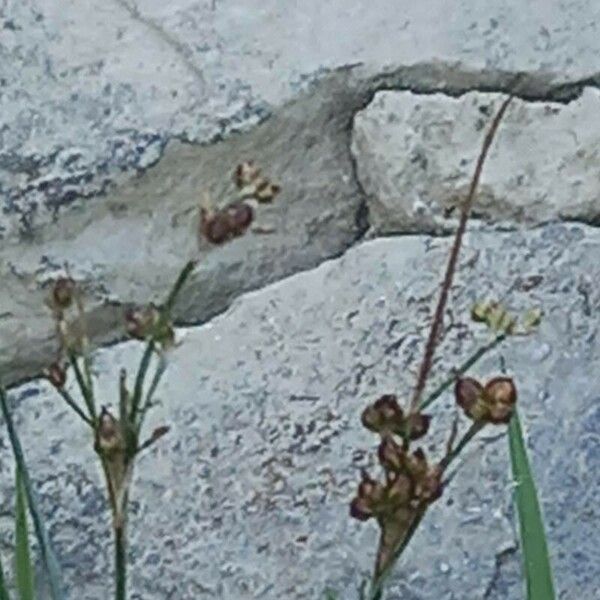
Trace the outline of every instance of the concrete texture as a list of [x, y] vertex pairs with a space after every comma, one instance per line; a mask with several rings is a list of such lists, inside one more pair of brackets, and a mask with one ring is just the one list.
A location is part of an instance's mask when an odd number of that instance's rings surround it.
[[[506, 96], [471, 92], [454, 99], [441, 93], [426, 96], [405, 92], [378, 92], [371, 103], [355, 116], [352, 144], [359, 179], [367, 196], [370, 226], [379, 233], [438, 231], [449, 232], [456, 229], [460, 203], [467, 193], [476, 160], [481, 150], [482, 133]], [[502, 124], [482, 177], [474, 216], [503, 229], [518, 224], [536, 224], [564, 219], [600, 224], [600, 207], [597, 163], [600, 133], [596, 118], [600, 105], [600, 92], [594, 88], [586, 88], [580, 97], [567, 104], [515, 100]]]
[[[201, 327], [177, 331], [182, 345], [174, 350], [151, 425], [169, 423], [173, 431], [141, 461], [136, 479], [132, 529], [132, 582], [138, 598], [318, 598], [328, 584], [349, 600], [355, 598], [359, 578], [370, 571], [376, 536], [376, 526], [352, 521], [346, 512], [362, 466], [373, 466], [375, 437], [360, 428], [359, 411], [379, 394], [393, 391], [405, 398], [410, 388], [450, 239], [412, 236], [365, 242], [338, 259], [240, 298], [227, 312]], [[500, 350], [518, 386], [522, 414], [548, 526], [559, 598], [597, 600], [599, 515], [598, 446], [598, 293], [600, 235], [593, 227], [553, 225], [526, 232], [469, 234], [447, 317], [445, 333], [434, 374], [434, 382], [486, 340], [488, 333], [468, 321], [469, 306], [480, 296], [503, 297], [513, 311], [541, 305], [546, 313], [538, 335], [508, 341]], [[504, 427], [484, 431], [485, 448], [470, 452], [450, 490], [432, 509], [397, 574], [389, 598], [522, 598], [522, 588], [513, 580], [518, 561]], [[103, 598], [111, 560], [103, 496], [88, 433], [44, 382], [35, 381], [13, 390], [15, 415], [71, 587], [81, 599]], [[97, 352], [96, 361], [102, 391], [100, 402], [114, 405], [119, 366], [132, 370], [141, 353], [139, 344], [127, 343]], [[435, 410], [431, 450], [440, 454], [453, 412], [448, 395]], [[481, 362], [472, 373], [483, 378], [499, 372], [498, 353]], [[6, 492], [10, 484], [10, 464], [5, 450], [0, 482]], [[2, 493], [2, 512], [10, 509], [10, 494]]]

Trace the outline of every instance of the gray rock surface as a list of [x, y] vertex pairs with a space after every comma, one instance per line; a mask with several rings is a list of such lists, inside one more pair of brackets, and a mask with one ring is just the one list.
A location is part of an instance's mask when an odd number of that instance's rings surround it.
[[[450, 239], [410, 236], [364, 242], [338, 259], [239, 298], [227, 312], [204, 326], [178, 330], [182, 345], [172, 352], [170, 369], [159, 391], [162, 402], [148, 425], [168, 423], [174, 427], [168, 437], [139, 462], [132, 522], [132, 583], [138, 597], [150, 600], [169, 598], [318, 598], [328, 584], [346, 600], [356, 598], [357, 579], [372, 568], [376, 526], [351, 521], [346, 511], [362, 466], [373, 467], [375, 438], [359, 426], [359, 411], [379, 394], [394, 391], [405, 397], [411, 387]], [[508, 341], [500, 350], [519, 388], [521, 412], [548, 525], [559, 598], [598, 600], [599, 468], [598, 323], [600, 234], [596, 229], [577, 225], [552, 225], [531, 231], [471, 233], [467, 238], [434, 377], [435, 382], [488, 338], [486, 333], [468, 321], [469, 308], [477, 297], [501, 297], [514, 311], [541, 305], [546, 313], [538, 335]], [[484, 450], [473, 447], [449, 491], [432, 509], [395, 577], [390, 599], [521, 599], [515, 529], [504, 429], [484, 431]], [[105, 597], [111, 558], [100, 476], [94, 462], [90, 437], [44, 382], [36, 381], [14, 389], [15, 416], [72, 589], [81, 600]], [[96, 353], [102, 403], [114, 404], [118, 367], [133, 369], [141, 351], [137, 343], [125, 343]], [[441, 452], [452, 413], [451, 398], [447, 397], [436, 407], [431, 450]], [[11, 465], [3, 438], [1, 511], [10, 511]], [[472, 373], [484, 378], [499, 371], [498, 353], [479, 363]]]
[[[411, 88], [426, 93], [442, 90], [449, 95], [462, 94], [475, 86], [492, 87], [504, 92], [517, 86], [526, 98], [552, 98], [563, 101], [580, 97], [581, 83], [562, 84], [552, 75], [534, 75], [516, 78], [513, 73], [494, 71], [472, 71], [442, 63], [400, 68], [374, 75], [362, 69], [345, 69], [327, 76], [252, 131], [207, 146], [172, 142], [157, 165], [126, 181], [102, 198], [61, 214], [56, 222], [34, 228], [27, 237], [9, 236], [0, 241], [0, 276], [4, 284], [0, 292], [0, 339], [12, 341], [0, 346], [0, 365], [10, 383], [39, 372], [53, 352], [48, 312], [43, 306], [49, 281], [61, 272], [65, 263], [86, 289], [88, 306], [94, 316], [91, 331], [94, 344], [109, 343], [122, 337], [121, 316], [125, 306], [163, 296], [176, 270], [186, 256], [198, 255], [203, 265], [194, 278], [194, 291], [176, 310], [179, 323], [199, 323], [224, 310], [237, 295], [317, 264], [344, 251], [365, 233], [369, 225], [366, 197], [351, 152], [352, 118], [380, 88]], [[262, 210], [256, 225], [273, 233], [240, 240], [223, 248], [196, 247], [198, 203], [205, 189], [218, 205], [232, 199], [231, 173], [238, 161], [254, 158], [283, 189], [274, 206]], [[478, 125], [466, 115], [465, 131]], [[381, 217], [373, 210], [374, 221], [381, 230]], [[544, 170], [544, 163], [531, 165], [536, 173]]]
[[378, 0], [366, 6], [362, 0], [308, 1], [299, 4], [265, 0], [258, 5], [239, 0], [176, 0], [168, 3], [155, 0], [94, 0], [58, 4], [53, 0], [4, 0], [0, 6], [0, 181], [7, 211], [0, 222], [6, 232], [26, 233], [64, 210], [110, 190], [114, 184], [160, 160], [169, 141], [208, 142], [255, 125], [328, 71], [362, 62], [374, 74], [385, 68], [438, 60], [458, 62], [471, 69], [500, 69], [515, 72], [556, 72], [564, 79], [586, 78], [597, 72], [600, 44], [595, 29], [600, 10], [593, 0], [566, 3], [555, 0], [524, 6], [522, 0], [504, 0], [491, 6], [464, 0], [437, 0], [426, 7], [393, 0]]
[[519, 0], [506, 0], [491, 7], [471, 2], [438, 0], [427, 7], [387, 0], [372, 3], [310, 0], [299, 5], [268, 0], [254, 6], [240, 0], [71, 2], [58, 4], [52, 0], [4, 0], [0, 5], [0, 259], [0, 340], [0, 366], [10, 383], [38, 373], [52, 351], [46, 312], [39, 310], [47, 282], [66, 262], [88, 290], [94, 344], [113, 342], [121, 336], [119, 324], [123, 306], [163, 294], [174, 265], [184, 256], [195, 252], [195, 207], [204, 189], [218, 202], [225, 201], [231, 168], [251, 156], [285, 187], [278, 204], [261, 217], [260, 226], [276, 227], [276, 233], [248, 246], [244, 240], [224, 250], [201, 254], [204, 266], [194, 284], [200, 291], [176, 311], [180, 323], [200, 323], [226, 308], [236, 296], [340, 254], [368, 228], [364, 193], [350, 151], [352, 117], [381, 89], [457, 95], [472, 90], [506, 92], [516, 88], [525, 99], [563, 102], [579, 98], [583, 86], [597, 86], [600, 45], [594, 29], [599, 10], [591, 0], [566, 3], [556, 0], [525, 6]]
[[[360, 576], [371, 571], [376, 527], [350, 521], [346, 511], [362, 466], [372, 466], [375, 440], [358, 426], [359, 411], [381, 392], [410, 390], [449, 240], [419, 236], [363, 242], [363, 237], [394, 232], [447, 232], [454, 224], [433, 201], [452, 202], [463, 190], [488, 117], [480, 106], [516, 89], [518, 95], [487, 166], [477, 216], [501, 229], [565, 218], [598, 225], [596, 161], [600, 6], [591, 0], [504, 0], [493, 4], [461, 0], [418, 3], [393, 0], [358, 1], [126, 0], [0, 0], [0, 376], [11, 385], [38, 374], [55, 350], [49, 312], [43, 305], [51, 280], [67, 266], [85, 289], [93, 345], [108, 345], [122, 339], [122, 313], [128, 305], [162, 298], [181, 264], [192, 255], [201, 261], [176, 312], [183, 345], [174, 350], [154, 421], [173, 425], [171, 435], [140, 461], [132, 520], [132, 599], [318, 598], [328, 584], [353, 600]], [[508, 343], [502, 351], [519, 384], [524, 422], [548, 523], [560, 600], [598, 600], [599, 413], [597, 332], [599, 231], [583, 225], [555, 225], [501, 234], [474, 220], [466, 249], [435, 377], [439, 377], [486, 338], [465, 320], [475, 297], [504, 294], [515, 309], [540, 302], [547, 313], [538, 336]], [[399, 570], [389, 600], [521, 599], [522, 589], [505, 440], [495, 431], [486, 436], [485, 450], [470, 455], [447, 495], [434, 507]], [[43, 381], [35, 379], [12, 389], [17, 420], [74, 598], [105, 598], [112, 560], [104, 496], [89, 437]], [[257, 225], [274, 233], [250, 235], [221, 248], [197, 247], [197, 206], [204, 190], [220, 205], [232, 198], [231, 171], [242, 160], [253, 158], [283, 189], [275, 204], [260, 212]], [[114, 403], [118, 366], [133, 368], [141, 348], [135, 343], [108, 346], [96, 353], [103, 403]], [[0, 542], [10, 547], [12, 465], [2, 429]], [[497, 354], [477, 367], [481, 376], [498, 370]], [[445, 431], [441, 423], [433, 431], [434, 449], [442, 449]], [[452, 417], [449, 397], [439, 407], [440, 421]], [[409, 122], [393, 120], [403, 110]]]
[[[358, 177], [367, 196], [370, 224], [378, 233], [437, 231], [453, 231], [456, 227], [460, 203], [467, 193], [476, 160], [481, 150], [482, 133], [506, 96], [473, 92], [455, 98], [442, 94], [424, 95], [391, 91], [377, 93], [373, 101], [354, 117], [352, 149], [356, 162]], [[513, 101], [503, 122], [483, 174], [474, 214], [499, 227], [508, 227], [517, 223], [535, 224], [563, 219], [600, 223], [600, 184], [598, 180], [597, 165], [600, 131], [595, 118], [600, 107], [600, 92], [594, 88], [586, 88], [580, 97], [569, 103]]]

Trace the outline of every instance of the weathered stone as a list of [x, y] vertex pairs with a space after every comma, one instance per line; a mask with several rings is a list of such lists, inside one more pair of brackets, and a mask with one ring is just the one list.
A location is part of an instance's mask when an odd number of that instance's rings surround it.
[[[0, 295], [0, 367], [11, 381], [38, 372], [53, 356], [54, 347], [48, 338], [52, 328], [50, 313], [43, 304], [49, 280], [61, 273], [66, 263], [87, 292], [87, 304], [93, 312], [91, 336], [95, 344], [123, 337], [122, 317], [124, 305], [154, 301], [164, 295], [186, 260], [194, 255], [201, 261], [192, 278], [192, 291], [175, 312], [180, 322], [200, 322], [223, 310], [236, 295], [320, 263], [323, 259], [340, 254], [364, 232], [361, 195], [357, 192], [349, 149], [349, 127], [356, 99], [337, 78], [306, 102], [300, 101], [243, 137], [235, 137], [210, 146], [196, 146], [174, 142], [159, 164], [118, 188], [118, 192], [80, 209], [67, 212], [54, 224], [40, 228], [31, 239], [8, 239], [1, 242], [0, 277], [4, 283]], [[271, 206], [260, 206], [254, 229], [271, 233], [254, 233], [217, 248], [204, 241], [198, 249], [198, 207], [205, 190], [218, 207], [236, 198], [233, 174], [237, 163], [251, 158], [283, 189]], [[313, 101], [324, 110], [313, 111]]]
[[517, 73], [555, 72], [564, 80], [589, 78], [597, 72], [600, 46], [593, 24], [599, 9], [589, 0], [568, 3], [551, 0], [536, 8], [524, 7], [521, 0], [504, 0], [491, 6], [465, 0], [454, 3], [436, 0], [424, 9], [412, 3], [381, 0], [366, 6], [362, 0], [307, 1], [300, 4], [269, 0], [253, 6], [242, 0], [174, 0], [168, 3], [155, 0], [90, 0], [86, 3], [57, 4], [54, 0], [4, 0], [0, 17], [0, 181], [6, 209], [0, 223], [6, 231], [28, 232], [69, 207], [108, 191], [116, 183], [158, 161], [171, 139], [205, 143], [253, 126], [330, 71], [361, 62], [374, 74], [387, 68], [440, 60], [462, 63], [465, 68], [511, 71]]
[[[355, 116], [352, 146], [359, 179], [368, 197], [369, 221], [375, 232], [452, 231], [456, 226], [459, 204], [466, 196], [476, 161], [481, 149], [483, 132], [505, 96], [474, 92], [455, 98], [440, 94], [427, 95], [391, 91], [377, 93], [373, 101]], [[569, 103], [513, 101], [502, 124], [483, 172], [474, 214], [500, 228], [510, 227], [520, 223], [535, 224], [559, 220], [576, 220], [592, 223], [600, 222], [600, 187], [596, 165], [600, 143], [600, 128], [595, 117], [600, 109], [600, 91], [587, 87], [579, 98]]]
[[[162, 405], [153, 412], [148, 428], [168, 422], [174, 429], [138, 464], [131, 524], [132, 590], [143, 599], [186, 598], [318, 599], [327, 585], [337, 590], [341, 599], [355, 600], [360, 577], [370, 573], [377, 527], [350, 520], [347, 509], [363, 466], [374, 469], [376, 437], [360, 427], [360, 410], [381, 393], [395, 392], [403, 399], [411, 389], [450, 240], [411, 236], [362, 243], [340, 258], [238, 299], [228, 311], [204, 326], [178, 331], [182, 345], [173, 350], [170, 367], [160, 390]], [[432, 385], [489, 338], [479, 325], [469, 323], [469, 308], [478, 297], [500, 297], [514, 311], [541, 305], [546, 312], [538, 335], [508, 341], [499, 349], [518, 386], [520, 407], [548, 528], [559, 597], [594, 598], [599, 577], [599, 404], [593, 376], [600, 368], [598, 333], [600, 232], [587, 226], [553, 225], [526, 232], [468, 234]], [[523, 592], [505, 569], [514, 567], [516, 541], [504, 428], [489, 429], [484, 449], [472, 448], [447, 492], [431, 511], [394, 577], [393, 590], [409, 599], [457, 598], [521, 600]], [[111, 563], [108, 519], [89, 434], [44, 382], [35, 381], [13, 390], [16, 421], [72, 591], [83, 600], [106, 597]], [[118, 367], [135, 368], [142, 347], [133, 341], [97, 352], [99, 403], [115, 405]], [[441, 454], [454, 410], [448, 395], [433, 409], [433, 452]], [[10, 511], [10, 454], [3, 438], [1, 511]], [[485, 378], [501, 369], [498, 352], [478, 364], [472, 375]], [[5, 532], [11, 521], [0, 521]]]
[[[167, 145], [160, 162], [101, 197], [61, 211], [55, 223], [39, 223], [24, 236], [8, 235], [0, 241], [0, 368], [10, 383], [35, 374], [51, 360], [54, 348], [49, 339], [51, 328], [48, 311], [41, 307], [47, 284], [66, 264], [87, 290], [88, 306], [94, 315], [90, 332], [94, 345], [120, 339], [123, 307], [163, 296], [176, 271], [187, 257], [196, 255], [197, 205], [205, 189], [219, 206], [232, 198], [231, 170], [240, 161], [251, 157], [284, 188], [273, 206], [262, 210], [256, 226], [275, 232], [267, 235], [254, 235], [218, 249], [203, 246], [199, 254], [202, 263], [192, 279], [197, 290], [175, 310], [180, 323], [199, 323], [224, 310], [235, 296], [340, 254], [367, 229], [364, 196], [350, 152], [351, 118], [381, 88], [395, 87], [460, 94], [479, 85], [506, 91], [515, 87], [515, 74], [501, 71], [469, 71], [455, 65], [436, 63], [397, 68], [373, 74], [369, 68], [342, 69], [323, 78], [252, 131], [204, 147], [173, 141]], [[519, 79], [519, 88], [525, 97], [571, 99], [579, 97], [579, 83], [564, 85], [553, 75], [533, 74]], [[13, 214], [7, 204], [8, 219]]]

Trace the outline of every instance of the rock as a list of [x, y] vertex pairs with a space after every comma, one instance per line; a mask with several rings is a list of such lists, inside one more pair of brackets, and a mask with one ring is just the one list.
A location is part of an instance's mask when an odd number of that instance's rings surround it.
[[[378, 92], [370, 104], [355, 116], [352, 145], [359, 179], [368, 198], [370, 224], [376, 233], [453, 231], [456, 226], [460, 202], [466, 197], [476, 161], [481, 149], [483, 134], [505, 95], [471, 92], [456, 98], [442, 94], [422, 95], [409, 92]], [[600, 108], [600, 92], [594, 88], [586, 88], [578, 99], [569, 103], [513, 101], [500, 128], [482, 175], [480, 189], [473, 211], [476, 216], [500, 228], [524, 224], [539, 224], [563, 219], [597, 223], [600, 219], [600, 188], [596, 167], [600, 137], [600, 127], [595, 126], [594, 116]]]
[[[382, 393], [395, 391], [404, 399], [412, 385], [450, 240], [417, 235], [364, 242], [337, 259], [237, 299], [226, 313], [201, 326], [177, 330], [182, 345], [173, 350], [168, 371], [158, 391], [162, 404], [151, 415], [147, 430], [168, 422], [173, 431], [140, 460], [135, 480], [131, 528], [132, 590], [145, 599], [183, 598], [316, 599], [330, 585], [343, 599], [356, 600], [359, 580], [370, 572], [376, 539], [376, 525], [351, 521], [347, 509], [363, 466], [374, 472], [376, 438], [359, 426], [361, 408]], [[541, 305], [546, 313], [536, 336], [511, 339], [471, 370], [474, 376], [485, 378], [500, 371], [500, 353], [518, 386], [520, 408], [548, 529], [559, 597], [594, 598], [599, 577], [598, 435], [600, 431], [598, 392], [589, 376], [600, 369], [597, 335], [600, 292], [591, 283], [599, 279], [600, 232], [588, 226], [553, 225], [528, 231], [469, 233], [447, 315], [447, 326], [433, 374], [432, 386], [488, 339], [488, 334], [469, 320], [469, 307], [480, 297], [501, 298], [514, 312]], [[450, 488], [431, 510], [394, 577], [390, 596], [426, 600], [441, 598], [522, 598], [522, 587], [513, 583], [518, 560], [504, 428], [487, 430], [466, 457]], [[16, 422], [71, 589], [82, 600], [104, 597], [110, 584], [111, 550], [100, 474], [94, 462], [91, 437], [43, 381], [34, 381], [11, 390]], [[114, 405], [119, 366], [133, 373], [142, 347], [130, 341], [95, 353], [100, 404]], [[454, 410], [447, 394], [433, 410], [432, 452], [440, 456]], [[6, 514], [12, 508], [10, 455], [3, 430], [0, 508]], [[0, 523], [3, 540], [10, 534], [10, 519]]]
[[[156, 166], [122, 185], [117, 192], [81, 209], [63, 214], [55, 224], [40, 228], [31, 239], [7, 239], [1, 242], [0, 274], [5, 287], [0, 292], [0, 339], [12, 342], [0, 345], [0, 367], [12, 381], [37, 373], [51, 360], [55, 349], [49, 338], [52, 328], [49, 312], [43, 304], [51, 280], [61, 274], [66, 264], [86, 292], [88, 306], [93, 314], [90, 333], [94, 344], [106, 343], [123, 337], [122, 317], [125, 306], [157, 300], [166, 293], [183, 264], [193, 255], [201, 261], [192, 279], [192, 291], [176, 310], [178, 322], [201, 322], [224, 310], [236, 295], [321, 263], [323, 259], [338, 255], [364, 233], [363, 205], [354, 180], [348, 141], [350, 121], [356, 99], [344, 87], [343, 80], [335, 79], [311, 96], [311, 102], [300, 101], [242, 138], [232, 138], [210, 146], [194, 146], [174, 141]], [[232, 176], [238, 162], [251, 158], [283, 189], [271, 206], [260, 207], [251, 234], [218, 248], [203, 242], [198, 248], [198, 209], [205, 191], [217, 207], [237, 198]], [[313, 111], [316, 102], [323, 110]]]
[[[394, 87], [415, 89], [427, 93], [441, 90], [450, 95], [463, 94], [476, 85], [506, 91], [515, 87], [515, 73], [494, 70], [472, 71], [444, 63], [429, 63], [374, 72], [368, 67], [336, 70], [309, 87], [251, 131], [207, 145], [150, 140], [136, 160], [154, 167], [138, 170], [135, 178], [123, 175], [118, 186], [109, 185], [104, 195], [55, 212], [55, 222], [38, 224], [0, 239], [0, 340], [0, 369], [10, 383], [38, 374], [54, 354], [49, 313], [42, 305], [50, 280], [63, 271], [65, 262], [86, 291], [88, 308], [93, 315], [90, 331], [93, 345], [106, 344], [122, 338], [122, 315], [125, 307], [163, 297], [182, 264], [191, 256], [200, 257], [201, 265], [193, 277], [194, 292], [175, 310], [179, 324], [200, 323], [223, 311], [238, 294], [256, 288], [339, 255], [363, 235], [368, 227], [365, 193], [359, 181], [350, 148], [353, 115], [380, 89]], [[256, 226], [273, 233], [250, 236], [220, 248], [196, 247], [198, 203], [206, 190], [219, 207], [233, 198], [232, 172], [238, 162], [252, 158], [283, 188], [274, 205], [261, 210]], [[524, 97], [572, 100], [581, 96], [579, 82], [565, 83], [552, 74], [532, 74], [518, 79]], [[5, 212], [9, 221], [15, 214], [8, 203]], [[60, 158], [66, 165], [73, 155], [66, 153]], [[154, 163], [164, 142], [161, 159]], [[39, 197], [36, 206], [47, 202]]]
[[4, 3], [0, 23], [2, 35], [0, 86], [2, 107], [0, 119], [0, 183], [6, 207], [0, 222], [6, 232], [27, 233], [65, 211], [109, 190], [125, 176], [134, 176], [160, 148], [175, 139], [194, 143], [207, 143], [253, 127], [331, 71], [363, 62], [373, 75], [391, 67], [443, 60], [472, 69], [504, 70], [516, 73], [558, 72], [563, 80], [589, 78], [597, 71], [599, 43], [592, 24], [594, 12], [586, 1], [568, 5], [556, 0], [544, 4], [543, 27], [536, 11], [526, 11], [518, 0], [504, 0], [492, 8], [463, 0], [452, 5], [439, 0], [424, 8], [382, 0], [366, 8], [363, 1], [334, 0], [325, 6], [320, 0], [281, 4], [280, 0], [265, 0], [258, 8], [239, 0], [233, 2], [176, 0], [167, 3], [154, 0], [90, 0], [85, 6], [75, 2], [59, 9], [53, 0], [33, 0], [27, 3], [10, 0]]

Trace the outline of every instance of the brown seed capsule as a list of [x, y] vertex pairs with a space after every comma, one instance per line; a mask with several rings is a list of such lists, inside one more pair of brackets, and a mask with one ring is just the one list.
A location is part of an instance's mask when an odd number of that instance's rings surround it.
[[516, 389], [512, 379], [505, 377], [496, 377], [489, 381], [485, 387], [472, 378], [463, 378], [458, 380], [455, 387], [455, 394], [457, 403], [470, 418], [477, 422], [486, 422], [494, 424], [509, 423], [517, 397]]
[[100, 415], [96, 432], [96, 442], [97, 450], [104, 453], [110, 453], [122, 449], [122, 437], [118, 421], [115, 418], [104, 406]]
[[255, 166], [254, 161], [250, 161], [241, 162], [236, 168], [234, 175], [234, 179], [236, 186], [240, 189], [254, 182], [260, 175], [260, 170]]
[[406, 505], [410, 500], [413, 493], [413, 484], [409, 476], [401, 473], [396, 475], [392, 480], [389, 480], [388, 489], [388, 499], [395, 505]]
[[415, 496], [423, 501], [432, 502], [440, 498], [443, 492], [442, 477], [442, 471], [438, 466], [428, 467], [428, 468], [424, 475], [418, 480], [415, 489]]
[[69, 308], [73, 302], [76, 285], [74, 279], [67, 277], [61, 277], [55, 281], [52, 290], [52, 302], [55, 308], [62, 310]]
[[155, 428], [151, 436], [152, 443], [156, 441], [165, 435], [170, 431], [170, 427], [168, 426], [162, 426]]
[[483, 386], [476, 380], [472, 378], [466, 377], [457, 380], [455, 386], [455, 396], [457, 404], [468, 414], [480, 399], [483, 392]]
[[153, 304], [143, 307], [133, 308], [126, 311], [125, 316], [125, 325], [128, 334], [135, 339], [144, 340], [153, 335], [160, 318], [160, 314], [157, 308]]
[[393, 430], [396, 426], [403, 418], [403, 413], [397, 401], [397, 397], [392, 394], [385, 394], [364, 410], [361, 416], [361, 420], [364, 427], [375, 432], [380, 432], [384, 430]]
[[420, 413], [413, 413], [406, 418], [405, 430], [409, 432], [409, 438], [412, 440], [416, 440], [424, 436], [428, 432], [431, 421], [431, 416]]
[[62, 389], [66, 382], [66, 370], [60, 363], [56, 362], [50, 365], [49, 367], [44, 370], [44, 374], [48, 380], [54, 387], [58, 389]]
[[251, 206], [244, 202], [234, 202], [226, 207], [226, 213], [229, 220], [229, 228], [233, 236], [240, 236], [246, 231], [253, 221], [254, 213]]
[[489, 407], [489, 422], [496, 424], [501, 424], [508, 423], [511, 418], [517, 398], [516, 388], [512, 379], [505, 377], [498, 377], [488, 381], [483, 392]]
[[350, 515], [359, 520], [364, 521], [373, 516], [378, 507], [382, 502], [385, 492], [384, 488], [381, 484], [370, 477], [364, 470], [361, 475], [362, 479], [358, 487], [358, 491], [356, 496], [352, 501], [350, 505]]
[[220, 211], [210, 213], [205, 209], [201, 209], [201, 216], [200, 231], [207, 241], [213, 244], [220, 245], [231, 239], [232, 235], [229, 217], [224, 213]]
[[380, 463], [386, 471], [400, 472], [405, 467], [405, 453], [402, 447], [394, 441], [394, 439], [389, 435], [384, 435], [378, 449], [378, 456]]

